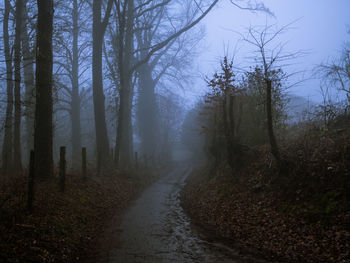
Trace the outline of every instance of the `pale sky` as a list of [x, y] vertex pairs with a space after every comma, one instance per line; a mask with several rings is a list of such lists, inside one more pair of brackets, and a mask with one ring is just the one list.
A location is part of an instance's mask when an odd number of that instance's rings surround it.
[[[199, 70], [202, 75], [207, 76], [211, 76], [218, 68], [219, 60], [227, 53], [230, 57], [234, 52], [237, 45], [236, 63], [241, 64], [247, 64], [248, 58], [251, 54], [251, 48], [246, 43], [239, 41], [241, 37], [233, 31], [244, 33], [249, 25], [255, 26], [269, 24], [275, 24], [280, 27], [299, 19], [293, 26], [294, 28], [281, 36], [281, 42], [289, 41], [285, 51], [307, 50], [309, 54], [295, 62], [298, 64], [286, 70], [288, 71], [306, 71], [305, 77], [308, 77], [308, 71], [312, 70], [315, 66], [328, 58], [336, 55], [341, 48], [343, 42], [350, 40], [350, 35], [348, 34], [350, 23], [350, 0], [263, 0], [264, 4], [274, 12], [275, 17], [268, 16], [263, 13], [254, 13], [247, 11], [241, 10], [231, 4], [229, 0], [222, 0], [217, 8], [209, 14], [202, 23], [206, 28], [206, 36], [203, 42], [204, 47], [198, 59]], [[304, 82], [300, 85], [291, 89], [290, 92], [317, 101], [321, 98], [318, 90], [319, 84], [319, 80], [309, 80]], [[187, 96], [195, 98], [195, 94], [201, 91], [205, 85], [204, 81], [199, 79], [196, 84], [196, 88], [186, 94]], [[245, 1], [241, 1], [242, 6]]]

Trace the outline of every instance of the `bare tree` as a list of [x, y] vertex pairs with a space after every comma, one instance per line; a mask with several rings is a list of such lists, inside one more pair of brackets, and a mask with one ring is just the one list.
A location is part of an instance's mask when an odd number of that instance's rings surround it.
[[182, 98], [179, 96], [170, 92], [165, 95], [157, 94], [158, 113], [159, 125], [159, 130], [157, 143], [159, 148], [158, 153], [160, 163], [164, 163], [168, 162], [172, 160], [172, 153], [173, 145], [180, 140], [181, 136], [181, 130], [185, 111], [182, 104]]
[[34, 66], [35, 61], [34, 56], [34, 48], [31, 39], [30, 31], [32, 31], [30, 25], [32, 22], [29, 18], [29, 8], [26, 6], [29, 0], [25, 0], [24, 2], [22, 34], [22, 45], [23, 67], [23, 73], [25, 89], [24, 102], [25, 111], [24, 116], [25, 114], [26, 132], [26, 143], [28, 154], [34, 147], [34, 115], [35, 109], [34, 105], [35, 101], [35, 89]]
[[[131, 124], [131, 113], [132, 109], [131, 104], [132, 99], [131, 94], [132, 89], [131, 85], [133, 76], [136, 70], [137, 70], [151, 59], [159, 50], [159, 52], [175, 39], [198, 24], [215, 6], [218, 0], [213, 1], [203, 12], [189, 20], [185, 24], [181, 24], [176, 28], [173, 27], [172, 32], [165, 35], [156, 42], [150, 43], [152, 45], [147, 48], [145, 54], [139, 59], [135, 59], [133, 49], [133, 45], [134, 33], [137, 27], [136, 20], [143, 14], [148, 13], [153, 10], [162, 8], [171, 2], [167, 0], [163, 0], [155, 3], [151, 1], [142, 1], [135, 7], [133, 1], [116, 1], [116, 7], [118, 18], [118, 43], [118, 73], [120, 84], [120, 102], [119, 106], [117, 139], [116, 142], [116, 161], [127, 167], [131, 160], [132, 135]], [[198, 14], [199, 6], [194, 13]], [[137, 13], [133, 10], [137, 10]]]
[[332, 88], [327, 85], [322, 86], [321, 84], [320, 88], [320, 92], [322, 97], [322, 103], [316, 107], [315, 111], [316, 117], [320, 118], [321, 119], [323, 123], [323, 127], [324, 131], [328, 131], [331, 122], [335, 119], [338, 114], [337, 109], [338, 111], [337, 106], [332, 95]]
[[[203, 30], [196, 32], [192, 30], [190, 34], [185, 34], [171, 41], [167, 46], [157, 53], [147, 62], [142, 65], [137, 69], [138, 83], [137, 116], [139, 133], [141, 140], [141, 151], [148, 156], [157, 155], [157, 151], [160, 150], [156, 142], [160, 135], [160, 130], [158, 118], [158, 110], [156, 100], [156, 89], [162, 79], [168, 79], [171, 88], [176, 87], [170, 82], [185, 82], [185, 78], [189, 75], [184, 74], [184, 70], [189, 70], [189, 66], [195, 55], [195, 51], [191, 48], [196, 45], [203, 36]], [[138, 50], [137, 54], [138, 60], [142, 60], [147, 54], [153, 43], [159, 41], [165, 31], [171, 31], [168, 19], [169, 15], [164, 7], [159, 10], [156, 9], [140, 19], [138, 28], [143, 28], [143, 30], [137, 30], [135, 33], [138, 45]], [[184, 16], [183, 20], [190, 20], [190, 18]]]
[[38, 11], [37, 40], [36, 65], [36, 97], [35, 120], [34, 142], [35, 160], [35, 172], [36, 176], [42, 179], [50, 177], [53, 173], [53, 153], [52, 149], [53, 145], [53, 128], [52, 117], [53, 111], [52, 88], [52, 78], [53, 58], [52, 45], [53, 23], [53, 0], [37, 0]]
[[323, 63], [316, 68], [316, 73], [322, 77], [326, 85], [330, 85], [337, 86], [339, 91], [345, 92], [349, 104], [350, 102], [350, 43], [345, 43], [343, 47], [339, 58], [334, 58], [329, 62]]
[[102, 19], [102, 0], [93, 0], [93, 24], [92, 37], [93, 41], [92, 62], [92, 70], [93, 92], [94, 112], [95, 120], [96, 142], [97, 149], [97, 153], [99, 157], [98, 160], [102, 162], [97, 166], [102, 166], [108, 161], [109, 157], [109, 144], [106, 124], [105, 111], [105, 99], [103, 90], [102, 71], [102, 49], [105, 31], [108, 24], [109, 19], [111, 12], [113, 1], [109, 0], [108, 1], [105, 13]]
[[[265, 89], [266, 91], [266, 108], [267, 128], [271, 151], [280, 167], [282, 164], [282, 160], [275, 134], [273, 124], [272, 97], [274, 81], [274, 76], [276, 76], [276, 69], [285, 66], [286, 61], [296, 58], [303, 53], [299, 51], [293, 53], [283, 54], [283, 50], [286, 44], [280, 43], [274, 43], [280, 35], [289, 30], [292, 23], [277, 29], [274, 25], [266, 25], [262, 27], [249, 27], [247, 36], [241, 35], [244, 41], [255, 47], [259, 58], [258, 61], [261, 63]], [[284, 77], [288, 77], [286, 74]]]
[[14, 56], [15, 78], [15, 88], [14, 92], [15, 98], [14, 135], [14, 167], [15, 171], [19, 171], [22, 169], [21, 156], [21, 133], [20, 135], [21, 127], [21, 38], [23, 11], [23, 0], [16, 0], [16, 7], [15, 16], [16, 26], [15, 35], [14, 52], [15, 52]]
[[[58, 85], [62, 92], [58, 102], [63, 104], [65, 106], [59, 106], [58, 109], [64, 109], [70, 114], [71, 124], [72, 161], [73, 167], [78, 167], [78, 164], [80, 164], [82, 140], [81, 135], [81, 98], [85, 90], [80, 88], [81, 81], [81, 77], [89, 67], [83, 65], [90, 54], [86, 51], [90, 46], [88, 41], [84, 41], [83, 43], [79, 43], [83, 29], [83, 21], [81, 21], [81, 13], [84, 11], [85, 1], [72, 0], [71, 2], [65, 3], [61, 3], [59, 12], [61, 12], [60, 17], [56, 20], [60, 20], [62, 25], [55, 39], [57, 43], [55, 50], [56, 54], [54, 63], [58, 65], [58, 70], [57, 70], [59, 77], [56, 84]], [[69, 81], [64, 81], [67, 80], [63, 76], [67, 77]], [[70, 16], [67, 18], [67, 12]], [[65, 82], [69, 82], [66, 86]]]
[[120, 162], [125, 168], [131, 163], [132, 147], [132, 129], [131, 124], [132, 90], [132, 73], [129, 72], [133, 58], [134, 42], [134, 1], [132, 0], [122, 2], [120, 1], [116, 2], [116, 7], [119, 25], [117, 30], [118, 30], [118, 75], [120, 83], [120, 90], [119, 95], [120, 97], [118, 115], [118, 123], [116, 141], [115, 159], [118, 167]]
[[241, 123], [242, 113], [242, 103], [236, 98], [244, 93], [243, 89], [236, 82], [236, 76], [233, 71], [233, 61], [229, 62], [226, 56], [221, 64], [221, 72], [214, 74], [214, 78], [208, 81], [208, 86], [211, 88], [211, 92], [208, 96], [209, 103], [214, 104], [214, 109], [216, 112], [218, 107], [221, 109], [217, 112], [221, 112], [221, 121], [226, 142], [227, 160], [231, 168], [234, 169], [240, 168], [242, 157], [242, 147], [238, 140], [238, 131]]
[[11, 167], [12, 169], [12, 160], [13, 146], [12, 142], [13, 138], [13, 129], [12, 125], [13, 117], [13, 75], [12, 58], [9, 35], [9, 22], [10, 10], [11, 6], [9, 0], [5, 0], [5, 4], [3, 24], [3, 30], [4, 52], [6, 64], [6, 73], [7, 95], [7, 102], [5, 122], [5, 132], [3, 145], [2, 156], [2, 169], [4, 173], [8, 172]]
[[[150, 75], [151, 70], [147, 68], [147, 64], [158, 56], [165, 53], [165, 49], [174, 41], [184, 33], [196, 26], [215, 6], [219, 0], [207, 1], [171, 1], [167, 0], [149, 1], [134, 1], [120, 0], [115, 2], [116, 14], [116, 26], [115, 31], [116, 37], [116, 41], [112, 41], [116, 46], [118, 66], [115, 71], [118, 76], [116, 78], [119, 82], [119, 92], [120, 98], [119, 102], [118, 123], [116, 143], [116, 162], [120, 163], [124, 166], [128, 166], [132, 157], [132, 124], [131, 124], [133, 92], [132, 82], [135, 72], [144, 72], [145, 81], [151, 82]], [[168, 7], [174, 10], [181, 10], [182, 19], [177, 15], [165, 16], [164, 12]], [[142, 39], [141, 44], [134, 52], [134, 36], [145, 34]], [[263, 5], [258, 5], [242, 7], [236, 4], [239, 8], [253, 10], [266, 10]], [[146, 16], [151, 22], [146, 23], [141, 23], [145, 21]], [[153, 34], [157, 34], [157, 36], [148, 37]], [[135, 56], [135, 51], [140, 56]], [[187, 14], [184, 19], [183, 13]], [[166, 24], [168, 29], [164, 29]], [[152, 101], [152, 96], [150, 96], [150, 101]], [[145, 35], [148, 35], [146, 40]]]

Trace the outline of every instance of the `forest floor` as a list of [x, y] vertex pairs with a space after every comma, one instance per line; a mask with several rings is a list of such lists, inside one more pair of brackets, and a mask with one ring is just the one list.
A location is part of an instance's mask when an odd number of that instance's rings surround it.
[[35, 190], [36, 194], [33, 213], [28, 213], [25, 208], [26, 198], [26, 182], [23, 176], [11, 177], [8, 181], [1, 184], [0, 223], [0, 262], [86, 262], [97, 253], [99, 238], [110, 222], [111, 218], [118, 216], [139, 193], [156, 178], [156, 171], [146, 171], [130, 174], [120, 174], [116, 176], [94, 176], [85, 181], [80, 176], [66, 175], [66, 189], [63, 194], [59, 190], [57, 178], [38, 183]]
[[[236, 249], [240, 250], [242, 254], [252, 254], [272, 261], [285, 262], [337, 262], [341, 263], [350, 262], [350, 211], [338, 214], [331, 218], [331, 222], [325, 224], [319, 221], [311, 223], [303, 214], [302, 209], [294, 205], [281, 202], [274, 193], [262, 191], [257, 193], [252, 186], [245, 189], [237, 189], [228, 178], [219, 176], [209, 180], [203, 179], [203, 173], [197, 172], [191, 175], [182, 194], [182, 204], [185, 210], [191, 217], [194, 223], [224, 239]], [[293, 208], [288, 211], [284, 208], [288, 206]]]
[[206, 168], [199, 168], [188, 177], [187, 184], [182, 193], [182, 204], [185, 210], [191, 217], [194, 223], [224, 239], [244, 253], [251, 253], [271, 261], [286, 262], [303, 262], [322, 263], [337, 262], [341, 263], [350, 262], [350, 160], [350, 131], [340, 136], [319, 137], [311, 140], [308, 138], [309, 147], [306, 148], [304, 143], [295, 143], [289, 148], [282, 151], [291, 153], [289, 157], [294, 163], [288, 176], [279, 177], [269, 154], [268, 150], [260, 150], [248, 158], [239, 172], [233, 173], [227, 165], [223, 164], [214, 171], [212, 167]]

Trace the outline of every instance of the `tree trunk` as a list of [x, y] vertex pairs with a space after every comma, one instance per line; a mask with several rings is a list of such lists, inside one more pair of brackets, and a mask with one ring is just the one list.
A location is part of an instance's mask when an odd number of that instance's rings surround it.
[[52, 75], [53, 61], [52, 44], [53, 22], [53, 0], [37, 0], [38, 12], [37, 41], [36, 68], [36, 98], [35, 121], [34, 143], [35, 155], [35, 168], [36, 176], [41, 179], [45, 179], [49, 177], [53, 174], [53, 154], [52, 150], [53, 144], [53, 128], [52, 119], [53, 111], [52, 88]]
[[8, 30], [10, 7], [10, 0], [5, 0], [5, 5], [3, 23], [3, 33], [4, 49], [6, 64], [7, 102], [5, 122], [5, 130], [3, 146], [2, 153], [2, 169], [3, 173], [7, 173], [12, 167], [12, 159], [13, 155], [12, 146], [13, 146], [12, 141], [13, 135], [12, 137], [13, 105], [13, 76], [12, 59], [10, 51], [9, 34]]
[[[231, 136], [230, 141], [230, 149], [234, 164], [237, 170], [241, 167], [243, 157], [242, 146], [239, 142], [238, 139], [238, 131], [240, 123], [241, 113], [241, 105], [237, 105], [237, 101], [235, 96], [231, 95], [229, 97], [229, 108], [228, 110], [230, 118], [229, 117], [230, 123], [230, 132]], [[237, 112], [236, 113], [235, 115], [235, 108]]]
[[273, 126], [272, 107], [272, 82], [269, 78], [265, 80], [266, 88], [266, 104], [267, 122], [268, 134], [270, 143], [271, 151], [271, 152], [276, 159], [279, 165], [281, 162], [280, 153], [278, 147], [275, 137], [274, 132]]
[[[101, 0], [93, 0], [93, 43], [92, 66], [93, 94], [95, 124], [97, 155], [101, 154], [101, 158], [97, 158], [103, 163], [97, 165], [100, 166], [104, 166], [108, 162], [109, 156], [109, 146], [105, 116], [105, 99], [103, 91], [102, 70], [102, 49], [103, 41], [105, 30], [105, 26], [101, 20], [101, 7], [102, 3]], [[107, 13], [106, 16], [110, 16]]]
[[[132, 97], [130, 97], [131, 91], [126, 89], [131, 88], [131, 79], [134, 72], [138, 67], [148, 62], [151, 57], [158, 51], [165, 47], [172, 41], [177, 38], [182, 34], [190, 29], [200, 22], [210, 11], [217, 4], [218, 0], [214, 0], [206, 10], [198, 17], [191, 22], [180, 29], [166, 39], [153, 46], [142, 59], [131, 66], [130, 61], [134, 60], [133, 55], [134, 30], [133, 26], [135, 17], [134, 16], [134, 0], [128, 0], [127, 5], [126, 26], [122, 25], [119, 25], [119, 53], [118, 64], [120, 80], [120, 101], [121, 99], [119, 114], [118, 118], [124, 122], [118, 121], [118, 128], [116, 144], [116, 161], [117, 165], [121, 164], [124, 166], [129, 166], [132, 155], [132, 150], [130, 150], [132, 146], [132, 129], [131, 120], [132, 102], [131, 104]], [[120, 21], [125, 22], [124, 16]], [[121, 101], [125, 99], [125, 103]], [[122, 112], [125, 116], [121, 116]], [[120, 160], [126, 158], [122, 161]]]
[[72, 161], [73, 167], [77, 167], [78, 164], [80, 164], [81, 152], [81, 134], [80, 111], [79, 83], [79, 66], [78, 43], [78, 38], [79, 34], [78, 21], [79, 17], [78, 10], [78, 5], [77, 0], [74, 0], [73, 5], [73, 12], [72, 16], [73, 20], [73, 47], [72, 54], [73, 52], [72, 67], [72, 87], [71, 110], [71, 125], [72, 133], [71, 137], [72, 143]]
[[116, 150], [115, 154], [116, 154], [115, 160], [118, 167], [124, 168], [128, 167], [131, 163], [131, 153], [132, 155], [130, 143], [131, 125], [131, 116], [130, 93], [130, 83], [124, 84], [121, 80], [121, 86], [120, 95], [120, 99], [118, 119], [118, 123], [116, 143]]
[[120, 85], [120, 100], [118, 120], [118, 127], [116, 143], [116, 161], [118, 167], [126, 168], [131, 165], [132, 153], [132, 124], [131, 120], [132, 116], [132, 99], [131, 95], [132, 81], [132, 72], [130, 72], [131, 61], [133, 57], [133, 45], [134, 35], [133, 31], [134, 15], [134, 2], [129, 0], [127, 10], [127, 18], [125, 32], [125, 41], [122, 43], [124, 52], [119, 54], [119, 63]]
[[15, 80], [15, 106], [14, 139], [14, 163], [13, 161], [15, 171], [22, 171], [21, 152], [21, 137], [20, 133], [21, 129], [21, 38], [22, 24], [22, 20], [23, 0], [16, 0], [16, 9], [15, 16], [16, 24], [15, 35], [14, 52]]
[[29, 172], [28, 177], [28, 181], [27, 200], [27, 210], [28, 208], [29, 212], [32, 212], [33, 203], [34, 199], [35, 191], [34, 192], [35, 176], [35, 172], [34, 167], [35, 161], [34, 150], [31, 150], [30, 153]]
[[59, 169], [59, 183], [60, 191], [63, 192], [65, 191], [66, 172], [66, 160], [65, 156], [66, 152], [66, 147], [62, 146], [61, 148], [60, 146], [60, 152]]
[[214, 175], [219, 165], [221, 160], [220, 155], [221, 149], [217, 149], [219, 148], [218, 143], [217, 133], [218, 129], [218, 113], [216, 109], [214, 110], [213, 119], [213, 123], [212, 127], [214, 127], [214, 128], [210, 137], [209, 135], [207, 139], [211, 141], [207, 142], [209, 147], [208, 148], [210, 154], [212, 155], [213, 159], [213, 164], [212, 168], [210, 172], [210, 175]]
[[157, 119], [157, 109], [155, 91], [155, 86], [152, 77], [152, 70], [147, 63], [140, 67], [139, 74], [139, 86], [138, 109], [138, 118], [139, 132], [141, 140], [141, 149], [143, 153], [149, 156], [155, 155], [157, 151], [156, 146], [156, 138], [159, 138], [158, 133], [159, 129]]
[[229, 98], [228, 93], [227, 87], [224, 92], [224, 94], [222, 106], [222, 113], [223, 123], [224, 133], [226, 141], [227, 159], [228, 163], [233, 171], [236, 167], [235, 168], [236, 163], [234, 161], [234, 152], [233, 135], [231, 129], [231, 127], [229, 121], [229, 119], [230, 121], [232, 116], [228, 116], [228, 114], [233, 114], [229, 109], [228, 111], [227, 102]]
[[87, 171], [86, 173], [87, 169], [86, 154], [86, 147], [83, 147], [82, 150], [82, 176], [84, 180], [87, 180]]
[[234, 112], [235, 97], [232, 95], [230, 95], [229, 98], [229, 109], [228, 109], [230, 125], [230, 132], [234, 138], [237, 136], [236, 130], [236, 126]]
[[26, 141], [27, 151], [30, 152], [30, 150], [34, 149], [34, 113], [35, 111], [34, 106], [35, 98], [34, 94], [35, 90], [34, 77], [34, 57], [30, 47], [30, 39], [28, 34], [27, 23], [29, 23], [27, 13], [24, 8], [24, 13], [23, 17], [24, 21], [22, 29], [22, 42], [23, 64], [24, 77], [25, 91], [25, 98], [24, 104], [25, 108], [26, 136]]
[[171, 152], [172, 152], [169, 135], [170, 126], [171, 125], [167, 124], [164, 126], [163, 135], [163, 139], [162, 148], [159, 152], [160, 156], [160, 162], [164, 163], [168, 163], [172, 158]]

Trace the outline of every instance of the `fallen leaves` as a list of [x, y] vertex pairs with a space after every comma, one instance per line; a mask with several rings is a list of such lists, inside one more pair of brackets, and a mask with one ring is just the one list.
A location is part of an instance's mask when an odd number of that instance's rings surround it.
[[[247, 250], [270, 260], [277, 260], [287, 262], [306, 262], [310, 263], [335, 262], [350, 262], [350, 234], [344, 224], [340, 224], [349, 213], [339, 214], [338, 219], [334, 225], [325, 225], [319, 222], [312, 223], [303, 217], [303, 214], [298, 207], [288, 212], [281, 211], [280, 207], [281, 201], [277, 200], [278, 196], [275, 192], [256, 193], [252, 187], [238, 188], [229, 195], [222, 195], [219, 189], [227, 185], [222, 178], [207, 180], [203, 175], [201, 181], [197, 178], [205, 171], [200, 171], [189, 179], [182, 195], [182, 202], [185, 209], [195, 220], [207, 229], [213, 230], [220, 236], [233, 240], [236, 247]], [[202, 187], [197, 187], [199, 181]]]
[[2, 208], [0, 216], [0, 262], [80, 262], [84, 260], [84, 256], [94, 248], [96, 238], [105, 227], [107, 222], [112, 216], [121, 212], [142, 188], [142, 183], [138, 180], [118, 176], [100, 177], [96, 180], [91, 179], [86, 182], [77, 177], [69, 175], [66, 180], [66, 192], [62, 194], [58, 190], [56, 179], [38, 183], [36, 187], [36, 199], [34, 205], [34, 213], [30, 215], [25, 210], [25, 204], [23, 196], [25, 196], [25, 187], [21, 188], [14, 184], [18, 192], [10, 198]]

